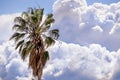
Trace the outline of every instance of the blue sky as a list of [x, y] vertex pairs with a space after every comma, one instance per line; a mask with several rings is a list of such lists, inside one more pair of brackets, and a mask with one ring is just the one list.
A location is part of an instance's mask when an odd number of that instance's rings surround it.
[[[16, 13], [21, 12], [26, 10], [30, 7], [36, 7], [41, 6], [39, 7], [45, 8], [45, 12], [47, 13], [51, 13], [52, 11], [52, 6], [55, 1], [56, 0], [0, 0], [0, 14], [5, 14]], [[93, 3], [97, 2], [105, 4], [108, 4], [120, 1], [118, 0], [87, 0], [88, 5], [92, 5]]]
[[109, 4], [119, 2], [120, 0], [86, 0], [89, 5], [90, 5], [96, 2], [105, 4]]
[[36, 7], [41, 6], [39, 7], [45, 8], [45, 12], [48, 13], [48, 12], [52, 12], [52, 8], [53, 2], [56, 0], [0, 0], [0, 7], [1, 5], [0, 9], [0, 11], [1, 9], [0, 14], [4, 14], [15, 13], [24, 11], [30, 7]]

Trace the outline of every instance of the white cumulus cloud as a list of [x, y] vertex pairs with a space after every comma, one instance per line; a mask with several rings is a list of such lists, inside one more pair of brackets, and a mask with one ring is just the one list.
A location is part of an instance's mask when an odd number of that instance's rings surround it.
[[[120, 52], [120, 50], [111, 52], [104, 47], [98, 44], [91, 44], [87, 46], [81, 46], [78, 44], [61, 42], [57, 42], [53, 47], [49, 48], [49, 51], [51, 56], [50, 60], [47, 64], [44, 70], [44, 73], [43, 80], [53, 80], [55, 79], [60, 80], [62, 79], [67, 80], [67, 79], [71, 80], [75, 79], [76, 80], [82, 79], [83, 80], [94, 80], [103, 79], [114, 80], [119, 74], [119, 67], [117, 68], [115, 67], [120, 65], [119, 64], [120, 56], [119, 58]], [[12, 42], [11, 41], [9, 42], [5, 42], [4, 44], [0, 45], [0, 47], [4, 47], [0, 50], [0, 61], [4, 64], [0, 64], [0, 78], [3, 80], [9, 80], [7, 79], [14, 80], [25, 80], [30, 79], [32, 78], [31, 71], [32, 70], [28, 69], [28, 61], [23, 62], [20, 57], [17, 51], [14, 50], [14, 46]], [[4, 59], [2, 58], [1, 57], [4, 57]], [[92, 75], [91, 73], [92, 71]], [[118, 80], [118, 77], [117, 78]]]
[[0, 41], [8, 40], [10, 35], [11, 33], [12, 35], [12, 28], [14, 21], [14, 19], [15, 17], [21, 15], [19, 13], [15, 13], [15, 14], [1, 15], [0, 16], [1, 21], [0, 22], [0, 33], [1, 33], [3, 34], [0, 34], [1, 38], [0, 37]]
[[[60, 43], [58, 42], [51, 48], [49, 48], [50, 56], [51, 57], [44, 70], [43, 79], [44, 80], [119, 80], [120, 78], [120, 62], [120, 45], [117, 43], [120, 43], [120, 35], [119, 37], [120, 29], [120, 2], [108, 5], [100, 3], [95, 3], [92, 5], [87, 5], [87, 4], [86, 0], [56, 0], [53, 6], [53, 12], [56, 23], [53, 26], [53, 28], [58, 28], [60, 31]], [[27, 59], [24, 63], [21, 59], [17, 51], [14, 50], [14, 43], [11, 41], [7, 41], [11, 35], [12, 34], [12, 30], [11, 30], [13, 23], [14, 18], [20, 14], [10, 14], [8, 15], [0, 15], [0, 17], [2, 20], [0, 23], [0, 35], [1, 36], [0, 41], [0, 80], [30, 80], [32, 77], [31, 71], [28, 67], [28, 61]]]
[[77, 44], [69, 43], [69, 44], [62, 42], [62, 44], [57, 43], [54, 47], [50, 49], [51, 57], [51, 59], [46, 67], [44, 71], [45, 79], [49, 80], [53, 80], [55, 79], [60, 80], [62, 79], [67, 80], [67, 79], [71, 80], [75, 79], [73, 80], [112, 80], [113, 76], [117, 72], [116, 70], [116, 66], [119, 65], [119, 61], [118, 61], [120, 58], [118, 55], [120, 55], [120, 54], [119, 50], [115, 52], [111, 52], [104, 47], [98, 44], [92, 44], [88, 46], [81, 46]]
[[23, 62], [20, 57], [17, 51], [14, 50], [14, 47], [13, 42], [9, 41], [5, 42], [0, 45], [0, 78], [3, 80], [14, 80], [18, 79], [19, 80], [18, 77], [22, 77], [20, 78], [24, 77], [28, 77], [26, 76], [30, 75], [30, 69], [29, 71], [27, 64], [29, 63], [27, 61]]
[[[56, 22], [54, 25], [55, 29], [57, 27], [60, 31], [60, 40], [71, 43], [78, 43], [83, 45], [95, 43], [97, 44], [101, 44], [101, 45], [106, 47], [110, 50], [118, 50], [120, 47], [120, 45], [117, 44], [120, 43], [120, 39], [119, 34], [120, 30], [119, 26], [120, 28], [120, 2], [111, 4], [110, 5], [99, 3], [95, 3], [92, 5], [90, 5], [88, 6], [86, 1], [84, 0], [57, 0], [53, 6], [53, 11]], [[72, 8], [71, 6], [72, 4]]]

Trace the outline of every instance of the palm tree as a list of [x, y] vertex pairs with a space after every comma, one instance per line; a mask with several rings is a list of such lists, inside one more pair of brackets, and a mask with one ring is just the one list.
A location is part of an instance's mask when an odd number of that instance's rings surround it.
[[56, 29], [51, 30], [50, 28], [52, 23], [54, 23], [55, 20], [53, 18], [53, 14], [49, 14], [46, 16], [44, 16], [44, 9], [38, 8], [40, 9], [33, 8], [35, 9], [31, 8], [28, 11], [24, 12], [23, 12], [21, 16], [15, 18], [14, 21], [15, 23], [13, 27], [13, 30], [15, 30], [15, 33], [11, 36], [10, 40], [13, 39], [14, 39], [14, 40], [16, 44], [16, 48], [14, 49], [18, 49], [21, 57], [24, 61], [28, 55], [29, 57], [29, 67], [32, 68], [33, 71], [33, 75], [38, 77], [38, 80], [41, 80], [42, 72], [45, 65], [47, 61], [48, 59], [49, 61], [49, 52], [47, 50], [48, 47], [54, 44], [57, 39], [58, 39], [59, 35], [59, 31], [60, 30]]

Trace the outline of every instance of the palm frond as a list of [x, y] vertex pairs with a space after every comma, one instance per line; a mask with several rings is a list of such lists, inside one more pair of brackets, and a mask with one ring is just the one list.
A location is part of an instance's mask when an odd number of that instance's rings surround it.
[[45, 31], [49, 30], [49, 27], [50, 29], [52, 22], [53, 24], [55, 20], [53, 18], [53, 14], [48, 14], [43, 24], [39, 26], [41, 27], [41, 33], [43, 32], [47, 32]]
[[47, 60], [51, 59], [50, 58], [49, 53], [48, 51], [44, 51], [44, 53], [43, 57]]
[[25, 59], [29, 53], [28, 52], [27, 47], [23, 48], [21, 53], [20, 54], [22, 59], [25, 60]]
[[25, 18], [24, 20], [22, 17], [16, 17], [14, 20], [15, 23], [19, 23], [21, 25], [25, 26], [26, 24]]
[[54, 39], [53, 39], [50, 37], [46, 37], [45, 40], [45, 42], [44, 42], [46, 46], [47, 47], [48, 47], [54, 44], [55, 43]]
[[45, 25], [47, 25], [53, 23], [54, 23], [55, 20], [52, 18], [47, 18], [45, 21]]
[[17, 41], [25, 36], [25, 33], [19, 33], [18, 32], [14, 33], [11, 37], [10, 40], [12, 39], [16, 39], [15, 40], [16, 43]]
[[25, 27], [24, 25], [15, 24], [12, 28], [14, 30], [22, 32], [27, 32], [28, 28], [29, 27]]
[[30, 53], [35, 47], [35, 46], [31, 41], [27, 41], [25, 45], [27, 47], [27, 51], [28, 49]]
[[33, 8], [29, 8], [28, 11], [28, 13], [33, 14], [34, 14], [34, 9]]
[[39, 22], [38, 23], [40, 24], [42, 20], [44, 11], [44, 7], [43, 9], [38, 9], [36, 13], [36, 15], [39, 20], [38, 19]]
[[30, 14], [27, 12], [23, 12], [21, 16], [24, 18], [27, 23], [29, 23], [30, 19]]
[[24, 40], [22, 40], [18, 42], [15, 49], [18, 49], [16, 48], [20, 47], [20, 44], [21, 46], [24, 42]]
[[50, 37], [52, 37], [54, 39], [58, 39], [59, 35], [59, 30], [57, 29], [52, 29], [54, 30], [50, 30], [49, 33]]
[[40, 33], [46, 32], [50, 29], [51, 25], [43, 25], [43, 27], [39, 27], [42, 29], [40, 29]]
[[28, 47], [29, 52], [31, 53], [35, 47], [35, 45], [31, 43]]
[[41, 27], [37, 27], [35, 31], [35, 33], [40, 33], [41, 29]]
[[55, 20], [53, 18], [53, 14], [48, 14], [46, 19], [45, 20], [45, 25], [47, 25], [53, 23], [54, 23]]
[[48, 13], [47, 18], [52, 18], [53, 16], [53, 14], [49, 14]]
[[37, 17], [34, 15], [32, 15], [30, 21], [31, 19], [31, 24], [32, 22], [35, 26], [38, 21]]
[[42, 61], [43, 67], [44, 67], [47, 61], [48, 59], [49, 61], [49, 52], [48, 51], [44, 51], [43, 58], [42, 56]]
[[24, 61], [25, 59], [28, 55], [34, 48], [34, 45], [30, 42], [32, 41], [27, 41], [22, 47], [20, 52], [21, 56], [21, 57]]
[[19, 55], [21, 53], [24, 45], [22, 43], [19, 47]]

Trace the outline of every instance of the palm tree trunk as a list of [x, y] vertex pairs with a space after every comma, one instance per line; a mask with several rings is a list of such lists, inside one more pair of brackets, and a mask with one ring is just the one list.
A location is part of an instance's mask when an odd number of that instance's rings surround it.
[[40, 65], [38, 69], [38, 80], [41, 80], [42, 76], [43, 66], [41, 61], [40, 60]]
[[[42, 60], [44, 49], [43, 43], [41, 43], [42, 45], [42, 49], [38, 50], [39, 55], [37, 56], [39, 56], [39, 60], [37, 66], [38, 70], [37, 74], [38, 72], [38, 80], [41, 80], [43, 68]], [[41, 41], [42, 41], [42, 40], [41, 39]]]
[[38, 74], [38, 80], [41, 80], [42, 75], [42, 71], [41, 70]]

